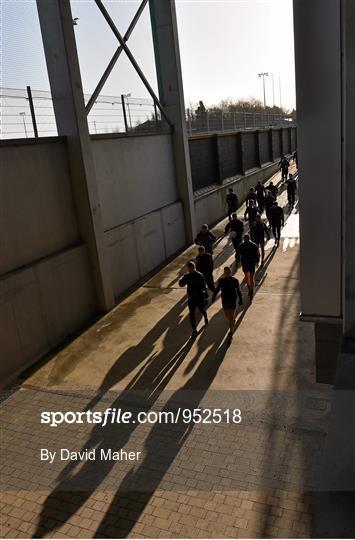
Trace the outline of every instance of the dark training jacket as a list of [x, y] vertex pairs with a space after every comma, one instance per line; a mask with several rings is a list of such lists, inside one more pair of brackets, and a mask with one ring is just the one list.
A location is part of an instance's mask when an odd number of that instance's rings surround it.
[[205, 255], [197, 255], [195, 260], [196, 264], [196, 270], [201, 273], [204, 274], [209, 274], [213, 272], [213, 267], [214, 265], [212, 256], [208, 253], [203, 254]]
[[238, 219], [234, 220], [233, 219], [229, 222], [228, 222], [225, 228], [225, 234], [229, 234], [229, 231], [233, 231], [236, 233], [237, 237], [241, 237], [243, 234], [244, 229], [244, 225], [242, 221]]
[[240, 245], [238, 249], [238, 252], [241, 259], [242, 265], [251, 263], [252, 264], [256, 264], [259, 260], [259, 251], [257, 246], [254, 242], [250, 241], [243, 241]]
[[265, 237], [266, 235], [269, 239], [269, 234], [266, 225], [262, 221], [258, 222], [254, 222], [251, 227], [251, 240], [257, 244], [263, 244], [265, 241]]
[[226, 199], [227, 205], [230, 210], [237, 210], [238, 206], [238, 198], [236, 194], [234, 193], [228, 193], [226, 197]]
[[222, 303], [234, 302], [238, 298], [240, 303], [242, 303], [242, 297], [239, 283], [238, 279], [237, 279], [232, 276], [225, 277], [221, 277], [218, 282], [214, 295], [214, 299], [221, 289], [221, 293]]
[[183, 287], [187, 284], [187, 294], [189, 299], [194, 300], [200, 300], [206, 297], [208, 293], [207, 292], [207, 288], [205, 280], [202, 274], [197, 271], [190, 273], [186, 273], [179, 281], [179, 286]]
[[284, 223], [284, 214], [283, 209], [279, 206], [273, 206], [269, 211], [269, 215], [271, 222], [272, 225], [283, 225]]

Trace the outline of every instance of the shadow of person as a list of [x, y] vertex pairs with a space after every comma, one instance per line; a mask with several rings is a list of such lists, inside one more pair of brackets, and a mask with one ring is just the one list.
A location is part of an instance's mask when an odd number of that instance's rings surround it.
[[[119, 488], [95, 534], [95, 538], [102, 538], [107, 532], [107, 527], [111, 527], [110, 532], [114, 530], [116, 536], [127, 537], [130, 533], [166, 474], [193, 428], [193, 423], [185, 421], [180, 415], [176, 423], [155, 423], [145, 441], [145, 456], [140, 465], [126, 474]], [[225, 356], [228, 346], [223, 334], [219, 340], [208, 336], [207, 331], [197, 343], [198, 350], [194, 358], [195, 364], [200, 363], [189, 380], [168, 399], [162, 409], [163, 414], [178, 410], [177, 407], [182, 405], [190, 410], [197, 408], [211, 385]], [[127, 500], [129, 500], [133, 519], [127, 519], [120, 516], [120, 509], [125, 506]], [[210, 345], [207, 353], [203, 358], [203, 353]], [[218, 319], [222, 315], [218, 313], [214, 318]]]
[[[100, 390], [105, 391], [132, 370], [132, 364], [142, 367], [131, 381], [108, 407], [130, 411], [135, 416], [137, 412], [137, 402], [140, 409], [150, 409], [187, 355], [193, 343], [189, 338], [189, 326], [187, 318], [183, 318], [182, 313], [184, 302], [182, 298], [174, 307], [143, 339], [139, 344], [123, 353], [105, 377]], [[70, 461], [57, 477], [60, 483], [47, 498], [43, 507], [34, 537], [41, 537], [60, 526], [58, 522], [53, 522], [53, 508], [59, 508], [62, 515], [62, 521], [66, 521], [82, 507], [91, 495], [107, 478], [115, 464], [113, 460], [96, 460], [82, 462]], [[129, 441], [138, 423], [123, 424], [111, 423], [104, 427], [95, 423], [88, 439], [81, 447], [81, 451], [95, 449], [97, 456], [112, 448], [121, 448]], [[86, 405], [85, 410], [93, 408], [101, 398], [96, 396]], [[156, 341], [164, 334], [160, 350], [155, 348]], [[115, 471], [114, 480], [117, 485], [117, 475]]]
[[[161, 318], [158, 322], [145, 336], [139, 343], [128, 348], [114, 363], [105, 376], [99, 388], [96, 396], [85, 406], [85, 410], [92, 408], [95, 404], [99, 402], [103, 395], [107, 392], [116, 384], [121, 381], [140, 366], [140, 370], [132, 380], [140, 384], [140, 377], [145, 371], [147, 367], [157, 356], [164, 358], [167, 362], [173, 358], [182, 341], [186, 340], [189, 329], [187, 318], [183, 317], [183, 312], [186, 306], [186, 299], [184, 295], [165, 316]], [[167, 333], [163, 341], [163, 347], [158, 356], [157, 351], [158, 342], [166, 331]], [[175, 338], [170, 339], [172, 329], [174, 332]], [[131, 388], [132, 382], [131, 380], [127, 388]]]

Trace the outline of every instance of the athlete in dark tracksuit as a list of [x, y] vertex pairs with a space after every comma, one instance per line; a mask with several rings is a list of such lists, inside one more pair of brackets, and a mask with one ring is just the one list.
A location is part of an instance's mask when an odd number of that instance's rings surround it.
[[235, 324], [236, 310], [237, 298], [241, 306], [243, 302], [238, 279], [237, 279], [232, 276], [230, 267], [226, 266], [224, 269], [224, 274], [218, 281], [217, 287], [212, 299], [213, 302], [221, 289], [222, 308], [223, 306], [224, 313], [229, 322], [229, 340], [231, 340], [235, 329]]
[[228, 219], [231, 220], [232, 216], [233, 213], [237, 211], [238, 205], [239, 203], [237, 195], [234, 193], [232, 188], [229, 188], [229, 192], [226, 197], [226, 201], [228, 210]]
[[235, 250], [235, 257], [237, 261], [239, 258], [238, 252], [238, 248], [242, 240], [243, 233], [244, 229], [244, 225], [242, 221], [238, 219], [237, 214], [233, 212], [232, 217], [232, 221], [228, 222], [225, 228], [225, 235], [229, 234], [232, 241], [233, 246]]
[[284, 156], [282, 156], [281, 161], [280, 159], [279, 165], [281, 172], [282, 177], [282, 181], [286, 180], [288, 176], [289, 163], [288, 159]]
[[277, 186], [274, 185], [271, 181], [267, 187], [267, 191], [268, 189], [272, 195], [275, 199], [275, 200], [277, 199], [278, 191], [279, 191], [277, 187]]
[[276, 199], [269, 190], [268, 192], [267, 190], [265, 197], [264, 196], [264, 201], [266, 216], [270, 226], [271, 226], [270, 211]]
[[204, 224], [194, 240], [197, 245], [202, 245], [205, 249], [207, 253], [213, 254], [213, 245], [216, 240], [216, 236], [211, 232], [206, 224]]
[[280, 206], [279, 207], [277, 202], [275, 201], [272, 208], [270, 210], [270, 215], [272, 231], [273, 235], [275, 239], [275, 244], [279, 246], [280, 239], [281, 229], [284, 225], [284, 214], [283, 210]]
[[188, 305], [192, 330], [192, 337], [197, 337], [196, 309], [198, 309], [204, 318], [205, 324], [208, 324], [208, 319], [206, 309], [206, 300], [208, 296], [205, 279], [201, 273], [196, 271], [195, 263], [191, 261], [187, 264], [188, 272], [179, 281], [179, 286], [183, 287], [187, 285]]
[[212, 255], [206, 252], [204, 246], [199, 246], [198, 250], [198, 254], [196, 258], [196, 270], [202, 274], [209, 289], [213, 292], [215, 291], [215, 287], [214, 283], [213, 272], [214, 265]]
[[265, 188], [261, 182], [262, 181], [258, 181], [257, 185], [255, 187], [255, 191], [257, 195], [257, 201], [260, 212], [263, 213], [264, 209], [264, 204]]
[[260, 248], [261, 254], [261, 267], [264, 263], [265, 249], [265, 235], [269, 240], [270, 236], [268, 230], [264, 222], [262, 221], [260, 216], [257, 216], [256, 220], [253, 224], [251, 228], [251, 238], [254, 243]]
[[259, 213], [259, 211], [255, 204], [253, 200], [249, 200], [249, 204], [246, 209], [244, 215], [244, 219], [249, 221], [249, 227], [251, 228], [252, 225], [256, 218], [256, 217]]
[[295, 195], [297, 187], [296, 182], [296, 180], [294, 179], [292, 174], [290, 174], [288, 179], [287, 182], [287, 191], [289, 207], [292, 209], [295, 203]]
[[242, 269], [245, 275], [246, 282], [249, 290], [250, 301], [252, 301], [254, 285], [254, 278], [255, 268], [259, 260], [259, 252], [258, 247], [255, 243], [250, 240], [249, 234], [245, 234], [243, 238], [243, 242], [239, 247], [239, 252], [241, 260]]

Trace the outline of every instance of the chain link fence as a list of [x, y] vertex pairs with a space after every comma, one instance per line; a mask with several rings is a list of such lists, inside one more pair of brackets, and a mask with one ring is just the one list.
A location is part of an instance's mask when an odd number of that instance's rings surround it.
[[286, 115], [263, 112], [254, 113], [250, 112], [232, 112], [220, 110], [207, 110], [198, 114], [192, 113], [188, 108], [186, 116], [187, 126], [189, 136], [196, 134], [207, 133], [218, 133], [230, 131], [235, 131], [265, 128], [280, 127], [289, 127], [295, 125], [294, 119]]
[[[23, 138], [36, 137], [36, 128], [39, 137], [54, 136], [58, 135], [51, 93], [47, 91], [30, 90], [30, 95], [27, 89], [0, 88], [0, 139]], [[117, 133], [152, 133], [162, 131], [161, 115], [151, 99], [134, 98], [128, 95], [120, 96], [101, 96], [97, 99], [88, 116], [89, 133], [94, 134]], [[89, 101], [90, 95], [85, 93], [85, 102]], [[31, 100], [33, 107], [33, 113], [31, 113]]]
[[[54, 136], [58, 135], [51, 94], [49, 91], [32, 90], [28, 86], [27, 89], [0, 88], [0, 139]], [[161, 118], [161, 114], [152, 99], [134, 98], [129, 94], [118, 96], [100, 96], [95, 102], [88, 116], [88, 125], [90, 134], [99, 134], [120, 133], [128, 135], [142, 133], [158, 133], [167, 128]], [[283, 127], [295, 125], [293, 118], [278, 114], [216, 111], [211, 110], [198, 114], [193, 113], [188, 109], [186, 115], [187, 132], [189, 136], [202, 133], [217, 133], [229, 131], [237, 131], [258, 128]], [[91, 96], [84, 94], [86, 104]]]

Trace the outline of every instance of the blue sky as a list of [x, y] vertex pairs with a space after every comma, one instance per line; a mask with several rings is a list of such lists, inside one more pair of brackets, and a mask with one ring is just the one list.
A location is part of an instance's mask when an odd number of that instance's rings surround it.
[[[262, 99], [262, 82], [257, 76], [259, 71], [274, 73], [275, 102], [279, 105], [279, 75], [282, 83], [282, 104], [288, 108], [295, 106], [292, 0], [176, 0], [182, 66], [186, 106], [202, 99], [208, 106], [227, 98], [246, 98], [250, 96]], [[49, 88], [36, 8], [35, 0], [0, 0], [2, 5], [2, 86], [20, 88], [30, 85], [36, 89], [45, 90]], [[117, 42], [98, 9], [92, 0], [71, 0], [73, 16], [80, 18], [75, 29], [84, 89], [88, 92], [92, 91], [117, 46]], [[152, 86], [156, 88], [155, 69], [148, 8], [147, 7], [128, 44]], [[124, 54], [120, 58], [102, 94], [115, 95], [130, 93], [135, 97], [147, 97], [146, 91]], [[113, 0], [104, 2], [120, 30], [123, 34], [139, 4], [138, 0]], [[267, 81], [267, 103], [272, 105], [273, 98], [271, 76]]]

